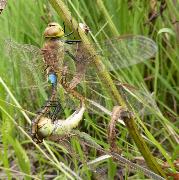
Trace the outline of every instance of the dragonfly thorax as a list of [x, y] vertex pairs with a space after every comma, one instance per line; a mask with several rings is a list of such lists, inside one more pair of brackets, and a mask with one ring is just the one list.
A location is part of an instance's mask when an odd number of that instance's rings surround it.
[[49, 75], [52, 74], [58, 76], [59, 81], [60, 79], [59, 75], [60, 76], [62, 68], [63, 68], [64, 52], [64, 42], [63, 42], [58, 38], [48, 38], [47, 40], [46, 38], [44, 45], [42, 49], [43, 57], [46, 68], [46, 72], [48, 76], [48, 80], [53, 83], [55, 80], [55, 78], [51, 79], [50, 79]]

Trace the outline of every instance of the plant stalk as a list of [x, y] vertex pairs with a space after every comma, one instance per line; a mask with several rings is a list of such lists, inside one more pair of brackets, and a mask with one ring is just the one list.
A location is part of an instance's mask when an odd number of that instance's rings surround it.
[[[125, 101], [120, 94], [120, 93], [117, 89], [104, 65], [101, 60], [100, 56], [96, 55], [97, 54], [95, 51], [94, 47], [91, 47], [93, 46], [88, 44], [92, 44], [90, 40], [89, 40], [84, 31], [80, 29], [78, 24], [77, 22], [72, 16], [70, 12], [65, 4], [62, 0], [49, 0], [49, 1], [52, 6], [63, 20], [68, 27], [73, 30], [74, 34], [76, 38], [80, 38], [84, 44], [88, 45], [85, 47], [90, 54], [93, 58], [93, 63], [94, 63], [96, 67], [100, 77], [109, 90], [110, 90], [112, 97], [113, 100], [117, 101], [117, 103], [123, 107], [127, 107]], [[133, 118], [132, 117], [124, 121], [127, 128], [130, 134], [137, 146], [139, 150], [145, 159], [146, 163], [151, 170], [156, 173], [164, 177], [166, 177], [164, 172], [161, 167], [151, 153], [144, 140], [140, 134], [135, 122]]]

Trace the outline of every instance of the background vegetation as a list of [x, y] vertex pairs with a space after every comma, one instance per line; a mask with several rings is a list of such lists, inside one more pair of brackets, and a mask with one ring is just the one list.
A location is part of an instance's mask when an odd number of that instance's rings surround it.
[[[121, 70], [115, 76], [114, 78], [139, 88], [144, 87], [149, 92], [153, 93], [153, 98], [157, 104], [160, 110], [156, 110], [153, 106], [153, 113], [147, 116], [141, 117], [142, 121], [136, 120], [141, 133], [147, 137], [147, 142], [151, 151], [158, 159], [162, 166], [166, 166], [170, 167], [170, 172], [174, 173], [177, 168], [175, 164], [178, 158], [178, 135], [179, 87], [179, 58], [178, 44], [179, 36], [179, 26], [178, 22], [179, 18], [179, 4], [174, 1], [139, 1], [115, 0], [91, 1], [65, 0], [73, 16], [80, 22], [84, 21], [89, 26], [94, 37], [99, 41], [124, 34], [141, 34], [152, 38], [157, 44], [159, 49], [156, 58], [144, 63], [139, 64], [129, 68]], [[32, 92], [32, 86], [24, 90], [21, 86], [20, 82], [21, 77], [20, 73], [22, 70], [14, 66], [6, 55], [4, 40], [9, 38], [21, 43], [26, 43], [35, 45], [41, 47], [43, 43], [43, 31], [49, 21], [56, 21], [62, 24], [63, 22], [46, 0], [30, 0], [26, 1], [22, 0], [15, 1], [9, 0], [7, 6], [0, 16], [0, 43], [1, 47], [0, 52], [0, 105], [1, 109], [0, 114], [0, 131], [1, 135], [0, 144], [0, 177], [5, 178], [13, 178], [20, 179], [24, 177], [27, 179], [33, 178], [46, 179], [65, 179], [70, 176], [74, 177], [75, 173], [84, 178], [92, 179], [91, 169], [86, 166], [79, 166], [100, 156], [99, 152], [92, 148], [81, 145], [77, 138], [72, 138], [68, 140], [55, 143], [48, 141], [40, 146], [33, 144], [30, 138], [27, 134], [30, 128], [28, 116], [32, 119], [32, 115], [28, 111], [35, 113], [38, 108], [44, 103], [44, 96], [35, 96]], [[110, 148], [107, 142], [107, 128], [110, 116], [89, 114], [85, 113], [85, 120], [80, 123], [79, 130], [88, 133], [93, 139], [97, 143], [106, 149]], [[100, 175], [101, 177], [110, 179], [119, 173], [122, 169], [126, 178], [137, 179], [145, 179], [144, 175], [138, 172], [129, 173], [131, 169], [121, 168], [118, 163], [108, 159], [99, 165], [97, 170], [96, 176], [104, 172], [105, 176]], [[133, 160], [141, 156], [124, 125], [118, 124], [117, 128], [119, 131], [117, 144], [122, 150], [122, 154], [128, 159]], [[106, 107], [111, 111], [113, 106], [107, 103]], [[20, 106], [25, 110], [25, 113], [22, 113]], [[106, 94], [105, 90], [100, 94]], [[102, 168], [102, 172], [98, 169]], [[147, 127], [148, 131], [144, 128]]]

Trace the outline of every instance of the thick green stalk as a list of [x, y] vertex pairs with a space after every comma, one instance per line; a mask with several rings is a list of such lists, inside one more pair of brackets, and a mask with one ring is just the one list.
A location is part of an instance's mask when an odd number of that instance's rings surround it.
[[[77, 22], [72, 16], [70, 12], [67, 7], [62, 0], [49, 0], [52, 6], [56, 11], [63, 19], [66, 25], [71, 28], [74, 32], [74, 35], [76, 35], [76, 37], [80, 37], [85, 46], [86, 43], [87, 44], [89, 45], [85, 47], [88, 52], [93, 56], [94, 56], [94, 63], [98, 71], [100, 76], [104, 83], [110, 91], [112, 95], [112, 99], [116, 101], [120, 105], [124, 107], [126, 107], [126, 105], [125, 101], [120, 94], [112, 80], [108, 72], [105, 68], [105, 67], [100, 58], [100, 56], [96, 56], [95, 49], [91, 46], [93, 45], [89, 46], [91, 43], [87, 36], [86, 35], [79, 27]], [[133, 118], [131, 118], [127, 120], [126, 119], [125, 123], [128, 130], [136, 144], [139, 150], [145, 159], [146, 163], [147, 163], [148, 167], [156, 173], [164, 177], [165, 177], [165, 174], [160, 166], [152, 155], [144, 140], [140, 134]]]

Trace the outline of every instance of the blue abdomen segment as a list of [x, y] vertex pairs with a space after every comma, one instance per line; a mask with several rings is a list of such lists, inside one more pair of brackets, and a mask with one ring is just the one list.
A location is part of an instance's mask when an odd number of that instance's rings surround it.
[[57, 75], [54, 73], [52, 73], [48, 75], [48, 80], [51, 84], [56, 85], [57, 83]]

